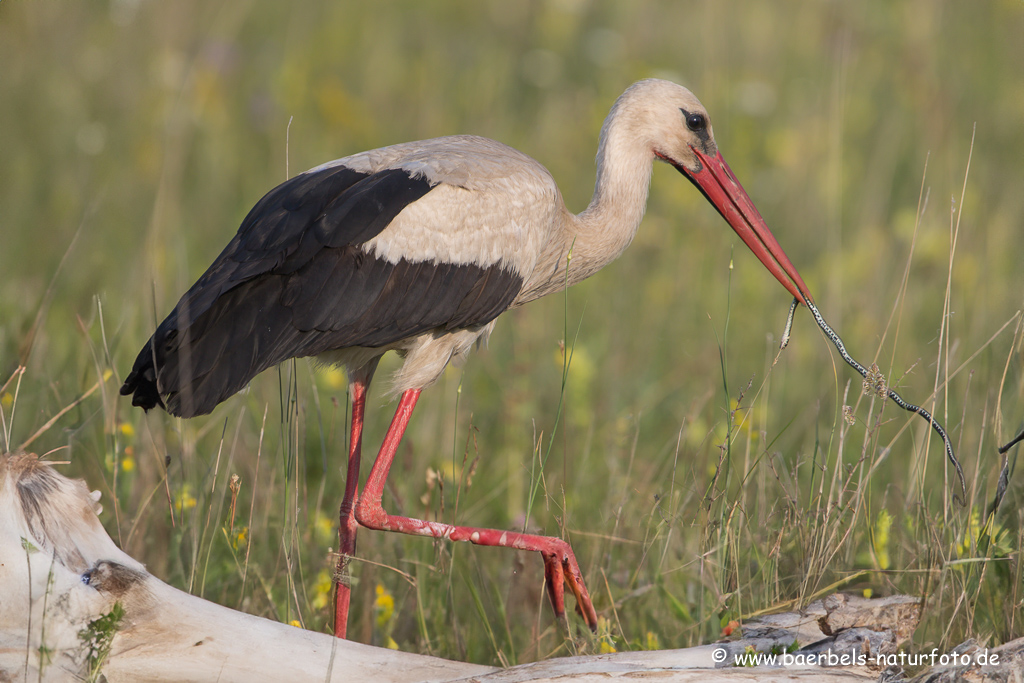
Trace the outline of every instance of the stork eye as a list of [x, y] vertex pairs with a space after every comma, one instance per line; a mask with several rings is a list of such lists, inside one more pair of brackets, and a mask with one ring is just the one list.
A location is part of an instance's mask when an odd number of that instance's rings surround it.
[[706, 129], [707, 123], [706, 119], [701, 113], [691, 113], [686, 116], [686, 125], [691, 131], [698, 132]]

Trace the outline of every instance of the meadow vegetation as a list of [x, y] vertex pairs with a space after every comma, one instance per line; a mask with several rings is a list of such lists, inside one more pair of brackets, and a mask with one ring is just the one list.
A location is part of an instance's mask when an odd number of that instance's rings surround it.
[[[175, 2], [0, 3], [0, 374], [3, 448], [28, 447], [103, 492], [105, 526], [116, 541], [161, 579], [210, 600], [309, 629], [329, 630], [331, 575], [348, 434], [345, 373], [300, 359], [267, 372], [209, 416], [185, 421], [132, 408], [116, 391], [153, 328], [228, 241], [249, 208], [275, 184], [318, 163], [375, 146], [460, 132], [487, 135], [522, 149], [549, 167], [576, 212], [590, 199], [598, 128], [615, 97], [637, 78], [661, 75], [691, 87], [709, 109], [719, 146], [853, 355], [946, 425], [967, 475], [967, 506], [954, 506], [955, 479], [928, 424], [867, 392], [801, 309], [788, 349], [777, 351], [790, 298], [694, 189], [669, 167], [656, 168], [647, 216], [634, 244], [621, 259], [584, 284], [503, 316], [487, 348], [424, 392], [384, 496], [388, 510], [460, 523], [559, 534], [572, 541], [603, 622], [595, 637], [572, 615], [569, 638], [550, 617], [538, 556], [366, 531], [360, 533], [350, 635], [363, 642], [485, 663], [515, 663], [573, 652], [682, 647], [710, 641], [733, 619], [800, 605], [833, 590], [926, 596], [925, 617], [909, 648], [950, 648], [970, 636], [992, 645], [1024, 635], [1024, 492], [1018, 472], [998, 513], [987, 516], [1002, 461], [996, 451], [1024, 422], [1024, 125], [1024, 5], [1015, 0], [980, 2], [743, 3], [738, 1], [361, 3]], [[380, 380], [370, 394], [366, 450], [373, 454], [393, 410]]]

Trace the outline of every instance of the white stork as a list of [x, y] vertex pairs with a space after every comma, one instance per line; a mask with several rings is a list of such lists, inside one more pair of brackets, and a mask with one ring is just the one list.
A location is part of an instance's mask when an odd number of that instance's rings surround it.
[[[597, 617], [570, 545], [559, 538], [451, 525], [390, 515], [382, 508], [382, 489], [421, 390], [439, 378], [449, 361], [465, 356], [476, 342], [487, 339], [500, 313], [579, 282], [617, 258], [632, 241], [644, 213], [654, 159], [671, 164], [697, 186], [768, 269], [799, 301], [812, 300], [806, 286], [718, 151], [706, 110], [689, 90], [664, 80], [636, 82], [617, 99], [600, 132], [595, 193], [585, 212], [570, 214], [550, 173], [533, 158], [491, 139], [456, 136], [395, 145], [350, 156], [316, 167], [277, 186], [254, 206], [229, 244], [161, 324], [139, 354], [120, 392], [145, 409], [162, 406], [174, 416], [191, 417], [208, 413], [266, 369], [292, 357], [309, 357], [346, 366], [353, 405], [346, 489], [340, 511], [340, 554], [335, 613], [335, 635], [345, 637], [349, 602], [347, 562], [354, 552], [357, 526], [541, 552], [547, 588], [556, 616], [564, 618], [564, 585], [574, 593], [578, 611], [593, 630]], [[360, 497], [357, 492], [366, 391], [381, 356], [392, 349], [405, 359], [392, 382], [401, 400]]]

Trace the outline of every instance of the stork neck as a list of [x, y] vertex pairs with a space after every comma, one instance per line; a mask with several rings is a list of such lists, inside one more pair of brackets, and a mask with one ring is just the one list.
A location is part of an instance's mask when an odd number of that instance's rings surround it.
[[645, 211], [653, 165], [653, 153], [639, 141], [626, 135], [613, 121], [608, 121], [602, 131], [597, 160], [597, 176], [594, 195], [588, 207], [575, 217], [573, 255], [568, 274], [568, 284], [578, 282], [618, 257], [628, 246], [635, 236]]
[[594, 195], [588, 207], [576, 216], [563, 208], [556, 237], [549, 242], [540, 257], [532, 278], [526, 282], [515, 304], [520, 305], [584, 280], [621, 255], [634, 238], [645, 211], [654, 158], [651, 148], [638, 136], [629, 134], [628, 125], [617, 115], [618, 103], [604, 123], [601, 133], [597, 161], [597, 176]]

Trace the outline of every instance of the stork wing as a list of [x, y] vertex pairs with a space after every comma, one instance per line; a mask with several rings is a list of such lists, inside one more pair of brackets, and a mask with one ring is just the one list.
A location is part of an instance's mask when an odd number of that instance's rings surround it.
[[497, 265], [483, 266], [400, 259], [394, 263], [377, 257], [360, 246], [383, 231], [406, 206], [422, 198], [436, 185], [395, 167], [368, 174], [339, 165], [316, 169], [290, 179], [267, 194], [247, 215], [235, 237], [180, 301], [139, 354], [120, 393], [134, 393], [133, 404], [148, 409], [160, 404], [173, 414], [186, 417], [209, 413], [216, 405], [246, 385], [258, 373], [289, 358], [316, 355], [328, 350], [357, 346], [381, 347], [435, 328], [453, 329], [487, 324], [509, 306], [523, 284], [520, 276]]

